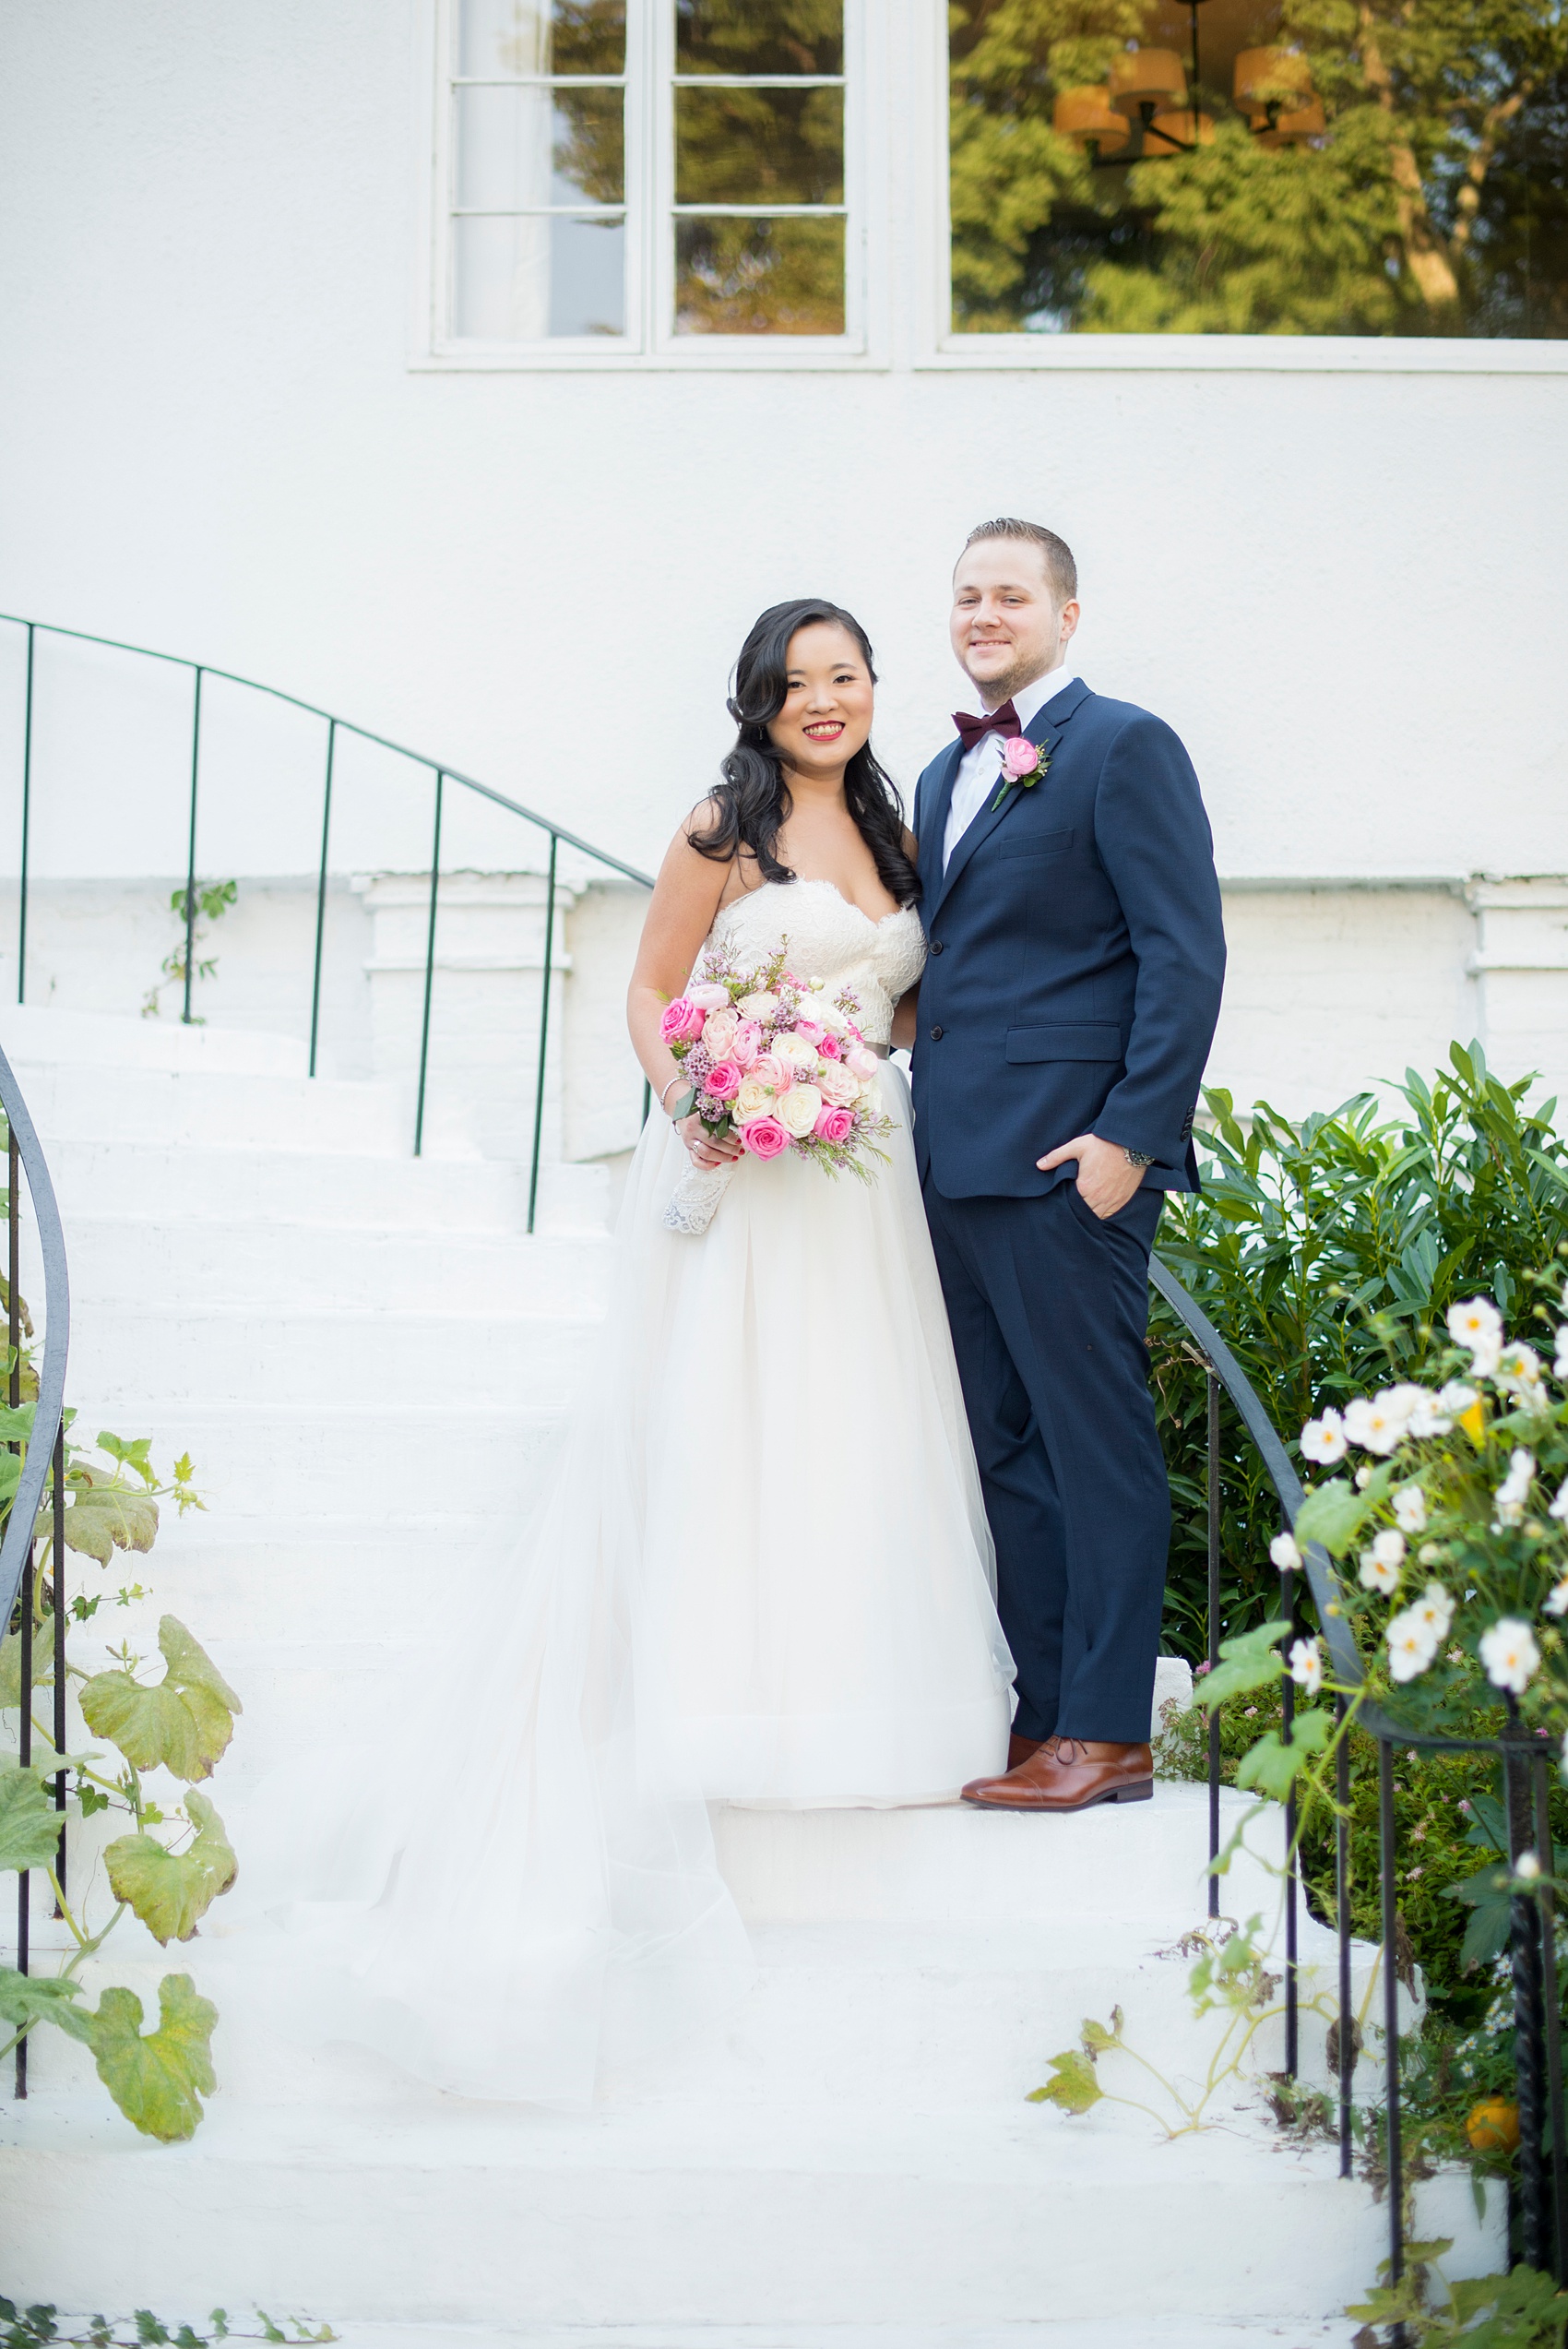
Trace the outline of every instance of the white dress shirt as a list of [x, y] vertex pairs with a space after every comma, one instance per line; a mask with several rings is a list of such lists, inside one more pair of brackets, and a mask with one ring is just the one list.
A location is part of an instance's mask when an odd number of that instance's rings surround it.
[[[1004, 738], [994, 730], [983, 735], [961, 759], [951, 799], [943, 848], [943, 871], [968, 826], [994, 796], [1001, 772]], [[1016, 692], [1012, 698], [1021, 726], [1027, 731], [1041, 708], [1076, 681], [1075, 674], [1062, 664]]]

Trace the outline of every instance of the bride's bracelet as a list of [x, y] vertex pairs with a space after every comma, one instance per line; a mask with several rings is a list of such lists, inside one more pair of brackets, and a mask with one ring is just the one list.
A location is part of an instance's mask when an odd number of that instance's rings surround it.
[[659, 1097], [659, 1106], [662, 1112], [669, 1091], [675, 1085], [683, 1081], [683, 1073], [678, 1071], [676, 1075], [671, 1079], [661, 1091]]

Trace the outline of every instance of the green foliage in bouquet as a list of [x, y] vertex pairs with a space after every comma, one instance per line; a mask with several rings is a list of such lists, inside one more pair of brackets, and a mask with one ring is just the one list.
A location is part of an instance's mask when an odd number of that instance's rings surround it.
[[[1386, 1116], [1370, 1093], [1294, 1126], [1264, 1103], [1243, 1122], [1228, 1092], [1208, 1091], [1203, 1194], [1168, 1198], [1158, 1247], [1224, 1336], [1289, 1448], [1312, 1413], [1396, 1380], [1423, 1376], [1448, 1342], [1443, 1318], [1450, 1304], [1480, 1292], [1507, 1317], [1534, 1303], [1531, 1279], [1568, 1236], [1568, 1140], [1552, 1128], [1553, 1103], [1526, 1109], [1527, 1079], [1505, 1086], [1489, 1071], [1480, 1047], [1454, 1044], [1448, 1067], [1429, 1079], [1408, 1071], [1400, 1115]], [[1176, 1507], [1164, 1636], [1169, 1648], [1197, 1662], [1206, 1650], [1206, 1394], [1205, 1373], [1183, 1327], [1161, 1300], [1153, 1299], [1150, 1331], [1154, 1392]], [[1227, 1401], [1220, 1407], [1223, 1470], [1221, 1628], [1227, 1635], [1260, 1622], [1274, 1607], [1278, 1584], [1267, 1550], [1279, 1523], [1277, 1501], [1257, 1454]]]

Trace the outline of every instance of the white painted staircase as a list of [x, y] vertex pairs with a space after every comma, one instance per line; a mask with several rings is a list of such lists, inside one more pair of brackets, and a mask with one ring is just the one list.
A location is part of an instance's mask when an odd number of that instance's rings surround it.
[[[1249, 2094], [1223, 2093], [1211, 2128], [1168, 2143], [1149, 2117], [1105, 2104], [1077, 2121], [1024, 2101], [1082, 2024], [1122, 2006], [1131, 2044], [1189, 2081], [1207, 2058], [1172, 1945], [1202, 1917], [1205, 1794], [1162, 1784], [1153, 1804], [1053, 1822], [963, 1811], [717, 1814], [721, 1860], [756, 1941], [757, 1985], [709, 2038], [576, 2117], [445, 2097], [353, 2049], [300, 2050], [230, 2023], [214, 2042], [221, 2089], [190, 2145], [160, 2149], [121, 2122], [75, 2047], [35, 2037], [31, 2100], [0, 2104], [0, 2286], [14, 2298], [190, 2316], [255, 2301], [328, 2318], [358, 2349], [590, 2342], [638, 2349], [1051, 2343], [1063, 2349], [1349, 2340], [1338, 2312], [1374, 2277], [1386, 2216], [1324, 2145], [1287, 2146]], [[213, 1795], [315, 1736], [335, 1743], [386, 1703], [397, 1666], [463, 1605], [465, 1556], [505, 1533], [537, 1472], [600, 1306], [608, 1259], [601, 1172], [549, 1169], [540, 1234], [523, 1237], [523, 1171], [475, 1156], [407, 1157], [407, 1103], [396, 1086], [308, 1080], [289, 1041], [14, 1010], [0, 1029], [49, 1154], [65, 1223], [76, 1315], [69, 1393], [86, 1422], [193, 1451], [208, 1511], [168, 1526], [138, 1572], [209, 1648], [247, 1707]], [[1499, 2264], [1501, 2208], [1477, 2222], [1467, 2179], [1424, 2185], [1418, 2229], [1455, 2236], [1455, 2274]], [[203, 1977], [203, 1939], [166, 1956], [136, 1930], [117, 1939], [102, 1976], [148, 1986], [173, 1965]], [[1249, 1865], [1227, 1887], [1230, 1911], [1272, 1910], [1271, 1879]], [[1106, 2089], [1160, 2104], [1128, 2056], [1102, 2062]], [[1308, 1924], [1309, 1987], [1332, 1981], [1331, 1943]], [[463, 1919], [452, 1920], [453, 1994], [461, 1996]], [[1321, 2066], [1323, 2022], [1307, 2021], [1308, 2058]]]

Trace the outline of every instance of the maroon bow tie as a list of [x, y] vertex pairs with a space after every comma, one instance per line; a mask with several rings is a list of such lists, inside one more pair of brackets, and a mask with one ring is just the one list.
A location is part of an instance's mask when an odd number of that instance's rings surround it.
[[966, 712], [954, 712], [954, 721], [960, 737], [963, 752], [966, 756], [987, 733], [995, 731], [1005, 739], [1020, 736], [1025, 732], [1010, 698], [998, 709], [985, 717], [977, 717]]

